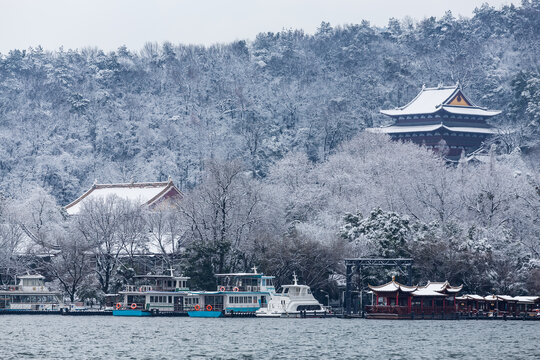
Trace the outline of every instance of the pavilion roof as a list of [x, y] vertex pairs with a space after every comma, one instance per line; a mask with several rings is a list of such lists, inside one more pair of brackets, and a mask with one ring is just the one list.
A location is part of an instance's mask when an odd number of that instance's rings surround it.
[[520, 303], [534, 304], [536, 302], [540, 299], [540, 297], [538, 296], [515, 296], [514, 299], [515, 299]]
[[407, 292], [411, 293], [417, 289], [417, 286], [409, 286], [401, 284], [395, 280], [394, 276], [391, 281], [385, 284], [377, 286], [368, 285], [370, 289], [376, 292], [394, 292], [399, 290], [403, 292]]
[[[488, 117], [496, 115], [501, 112], [497, 110], [488, 110], [474, 104], [464, 96], [460, 84], [453, 86], [441, 86], [433, 88], [429, 88], [423, 87], [419, 93], [412, 101], [405, 105], [394, 109], [380, 110], [381, 113], [390, 116], [432, 114], [443, 109], [450, 113], [466, 115], [486, 116]], [[458, 95], [459, 102], [454, 101]]]
[[395, 281], [394, 277], [391, 282], [378, 286], [368, 285], [371, 290], [377, 293], [380, 292], [393, 292], [400, 291], [410, 293], [414, 296], [443, 296], [461, 291], [462, 285], [458, 287], [454, 287], [450, 285], [448, 281], [442, 282], [432, 282], [428, 281], [427, 285], [421, 286], [409, 286], [401, 284]]
[[421, 287], [419, 287], [419, 289], [423, 289], [440, 292], [456, 293], [462, 290], [462, 284], [458, 287], [452, 287], [448, 281], [442, 282], [432, 282], [428, 281], [428, 282], [425, 286]]
[[141, 205], [151, 205], [156, 203], [170, 192], [181, 196], [181, 192], [176, 187], [171, 180], [164, 182], [123, 183], [111, 184], [99, 184], [95, 183], [91, 188], [73, 202], [65, 206], [67, 213], [71, 215], [77, 214], [81, 211], [83, 204], [89, 201], [99, 199], [105, 199], [111, 196], [116, 196], [119, 198], [129, 200], [137, 203]]

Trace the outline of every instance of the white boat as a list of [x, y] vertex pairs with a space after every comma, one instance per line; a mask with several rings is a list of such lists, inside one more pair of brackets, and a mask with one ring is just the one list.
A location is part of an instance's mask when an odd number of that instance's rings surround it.
[[263, 307], [256, 311], [256, 317], [288, 317], [321, 316], [325, 315], [329, 313], [328, 309], [318, 302], [314, 297], [309, 286], [307, 285], [299, 285], [296, 274], [293, 274], [293, 284], [287, 285], [283, 285], [280, 293], [271, 294], [270, 299], [266, 307]]
[[64, 307], [61, 294], [60, 292], [55, 292], [46, 287], [44, 281], [45, 278], [42, 275], [36, 274], [34, 275], [26, 275], [17, 277], [20, 281], [18, 285], [9, 285], [0, 291], [0, 310], [7, 311], [19, 311], [23, 310], [32, 311], [59, 311]]

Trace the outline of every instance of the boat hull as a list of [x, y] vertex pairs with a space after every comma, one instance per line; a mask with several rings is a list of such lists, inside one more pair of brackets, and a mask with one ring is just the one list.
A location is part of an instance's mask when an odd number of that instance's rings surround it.
[[133, 309], [135, 310], [129, 309], [121, 309], [119, 310], [113, 310], [113, 316], [125, 316], [140, 317], [151, 316], [151, 312], [144, 310]]
[[220, 311], [188, 311], [188, 315], [189, 317], [208, 318], [215, 318], [223, 316], [222, 312]]

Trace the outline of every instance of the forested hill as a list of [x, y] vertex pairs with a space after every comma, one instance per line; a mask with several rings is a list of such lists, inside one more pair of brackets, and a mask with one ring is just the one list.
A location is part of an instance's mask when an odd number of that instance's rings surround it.
[[256, 176], [265, 176], [270, 165], [291, 150], [302, 150], [313, 161], [322, 161], [343, 141], [349, 139], [367, 126], [380, 124], [386, 120], [378, 113], [379, 109], [402, 105], [414, 97], [424, 83], [429, 86], [461, 82], [467, 94], [480, 105], [505, 111], [495, 119], [498, 126], [512, 126], [516, 135], [509, 138], [507, 152], [520, 145], [523, 151], [535, 146], [540, 117], [540, 1], [536, 0], [496, 10], [486, 5], [475, 11], [473, 18], [456, 18], [449, 13], [441, 18], [429, 18], [419, 21], [389, 19], [388, 27], [378, 28], [366, 22], [338, 27], [323, 22], [313, 36], [296, 30], [259, 34], [256, 39], [209, 47], [148, 43], [142, 50], [122, 48], [108, 53], [95, 49], [46, 51], [40, 48], [11, 51], [0, 56], [0, 189], [6, 195], [16, 194], [37, 184], [50, 191], [62, 205], [72, 200], [97, 179], [101, 182], [163, 180], [170, 176], [184, 189], [193, 187], [200, 179], [204, 160], [214, 157], [244, 159]]

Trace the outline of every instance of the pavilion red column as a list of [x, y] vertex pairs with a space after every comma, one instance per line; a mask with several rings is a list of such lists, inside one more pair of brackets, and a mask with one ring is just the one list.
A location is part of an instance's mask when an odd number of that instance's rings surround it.
[[423, 314], [423, 297], [421, 297], [421, 311]]
[[395, 298], [396, 302], [396, 307], [399, 306], [399, 298], [398, 294], [399, 296], [399, 291], [396, 291], [396, 300]]

